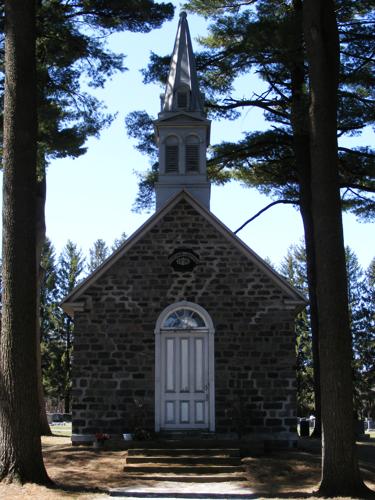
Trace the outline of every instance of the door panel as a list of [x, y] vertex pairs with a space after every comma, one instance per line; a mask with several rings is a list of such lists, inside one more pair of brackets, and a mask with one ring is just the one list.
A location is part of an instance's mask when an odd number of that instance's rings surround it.
[[205, 376], [204, 349], [204, 344], [202, 338], [193, 338], [194, 347], [195, 361], [194, 365], [195, 381], [195, 391], [196, 393], [204, 391], [204, 387], [206, 382], [205, 380]]
[[175, 401], [167, 401], [165, 402], [166, 412], [166, 422], [169, 423], [173, 424], [175, 421], [175, 413], [176, 415], [175, 408]]
[[189, 362], [190, 358], [189, 353], [189, 338], [181, 338], [180, 343], [180, 392], [189, 392]]
[[161, 428], [168, 429], [192, 429], [207, 428], [209, 423], [208, 370], [208, 332], [177, 332], [161, 332]]
[[180, 404], [180, 423], [183, 424], [187, 424], [190, 422], [189, 407], [190, 406], [189, 401], [181, 401]]
[[165, 369], [166, 373], [165, 382], [165, 392], [175, 392], [175, 385], [176, 379], [175, 375], [176, 363], [176, 339], [172, 338], [167, 338], [165, 347], [166, 351], [166, 358]]
[[195, 401], [195, 423], [197, 424], [201, 423], [205, 421], [205, 406], [204, 401]]

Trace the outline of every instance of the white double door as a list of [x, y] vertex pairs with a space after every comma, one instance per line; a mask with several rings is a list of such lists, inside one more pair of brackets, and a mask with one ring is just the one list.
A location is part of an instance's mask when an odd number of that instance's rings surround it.
[[161, 399], [160, 423], [162, 429], [202, 429], [209, 428], [210, 410], [209, 363], [209, 340], [208, 331], [180, 331], [161, 331], [161, 373], [160, 381], [161, 389], [160, 393]]

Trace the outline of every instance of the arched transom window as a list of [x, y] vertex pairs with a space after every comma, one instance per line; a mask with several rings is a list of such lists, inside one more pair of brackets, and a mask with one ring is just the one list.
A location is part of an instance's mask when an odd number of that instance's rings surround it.
[[163, 329], [187, 329], [208, 328], [204, 320], [197, 312], [190, 309], [185, 308], [181, 308], [170, 313], [165, 319], [162, 324]]

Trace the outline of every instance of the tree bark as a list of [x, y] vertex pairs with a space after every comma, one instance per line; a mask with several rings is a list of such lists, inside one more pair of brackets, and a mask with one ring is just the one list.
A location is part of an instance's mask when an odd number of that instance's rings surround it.
[[339, 42], [333, 0], [305, 0], [303, 20], [309, 70], [310, 92], [310, 144], [311, 166], [311, 195], [316, 263], [316, 283], [319, 318], [319, 349], [321, 369], [321, 400], [323, 439], [322, 462], [322, 477], [319, 493], [326, 496], [367, 496], [369, 492], [360, 477], [354, 437], [353, 414], [353, 394], [351, 360], [351, 343], [348, 308], [347, 284], [338, 171], [337, 138], [337, 97], [339, 66]]
[[43, 483], [49, 482], [42, 458], [39, 421], [37, 382], [36, 335], [36, 237], [35, 225], [36, 215], [36, 148], [37, 126], [35, 52], [35, 4], [27, 0], [5, 0], [5, 80], [4, 115], [4, 173], [3, 196], [3, 295], [2, 326], [0, 344], [0, 480]]
[[305, 53], [303, 38], [303, 7], [302, 0], [293, 0], [294, 14], [293, 18], [294, 24], [292, 31], [293, 35], [293, 42], [291, 62], [291, 123], [293, 131], [293, 146], [299, 184], [300, 206], [300, 211], [303, 223], [306, 254], [307, 277], [310, 309], [310, 321], [312, 340], [312, 349], [314, 376], [315, 426], [313, 433], [314, 437], [321, 437], [321, 407], [320, 384], [320, 365], [318, 344], [319, 340], [318, 313], [316, 293], [316, 274], [315, 253], [313, 241], [313, 221], [311, 211], [311, 171], [309, 125], [309, 111], [308, 96], [305, 88], [306, 84]]

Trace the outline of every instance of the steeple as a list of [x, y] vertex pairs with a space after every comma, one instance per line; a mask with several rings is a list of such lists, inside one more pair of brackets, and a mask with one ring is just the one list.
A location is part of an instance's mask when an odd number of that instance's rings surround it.
[[162, 104], [162, 111], [174, 111], [183, 108], [189, 111], [199, 112], [204, 116], [202, 97], [199, 90], [195, 61], [187, 19], [186, 12], [181, 12], [174, 48], [172, 55], [167, 83]]
[[202, 94], [200, 93], [194, 55], [189, 30], [186, 13], [181, 12], [165, 91], [161, 101], [161, 110], [154, 124], [159, 150], [159, 178], [156, 184], [156, 210], [160, 209], [168, 200], [172, 196], [183, 189], [188, 191], [199, 201], [208, 208], [210, 200], [210, 184], [207, 180], [206, 165], [206, 150], [209, 143], [210, 129], [210, 121], [205, 117]]

